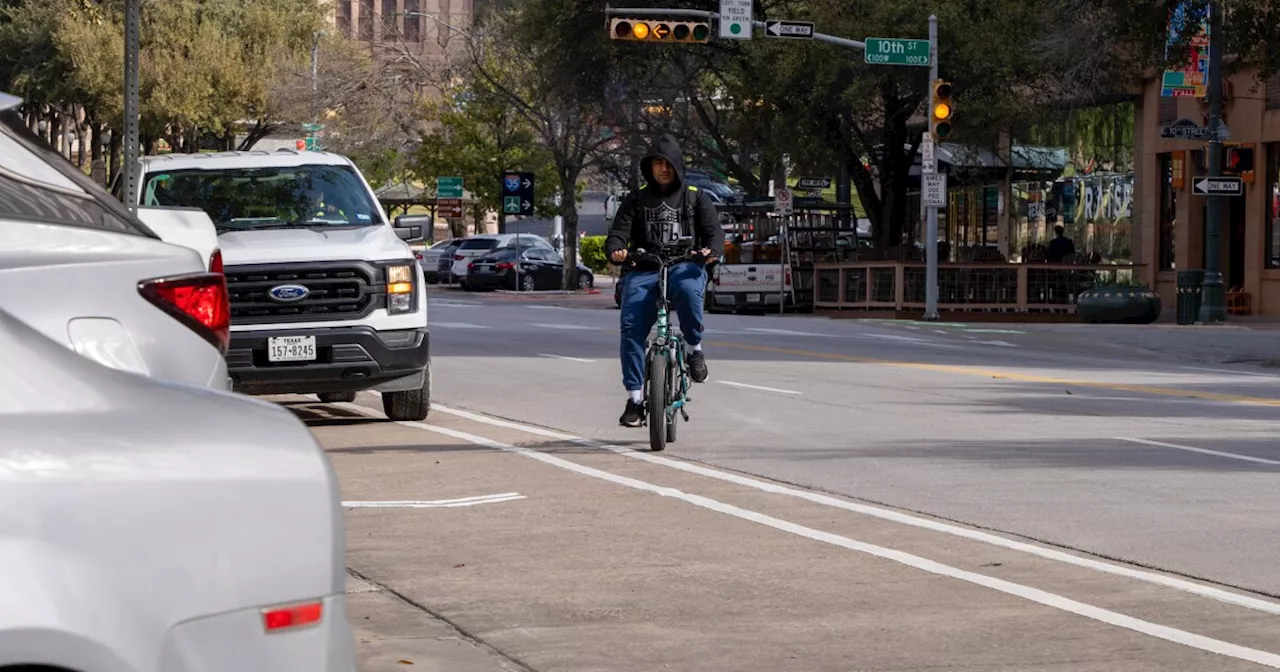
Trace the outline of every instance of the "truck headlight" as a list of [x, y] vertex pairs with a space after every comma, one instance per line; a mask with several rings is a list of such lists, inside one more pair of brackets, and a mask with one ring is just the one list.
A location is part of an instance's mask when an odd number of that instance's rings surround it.
[[398, 314], [412, 312], [416, 307], [414, 303], [414, 267], [409, 265], [395, 265], [386, 267], [387, 285], [387, 309], [390, 314]]

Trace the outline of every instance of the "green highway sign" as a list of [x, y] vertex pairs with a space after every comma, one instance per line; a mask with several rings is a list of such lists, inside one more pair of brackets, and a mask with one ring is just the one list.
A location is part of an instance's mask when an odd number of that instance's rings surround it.
[[303, 131], [312, 132], [316, 132], [324, 130], [325, 126], [323, 124], [313, 123], [303, 123], [301, 127]]
[[436, 194], [437, 198], [454, 199], [459, 199], [463, 198], [463, 177], [438, 177], [436, 184]]
[[864, 60], [869, 64], [920, 66], [930, 66], [930, 48], [928, 40], [868, 37], [865, 41]]

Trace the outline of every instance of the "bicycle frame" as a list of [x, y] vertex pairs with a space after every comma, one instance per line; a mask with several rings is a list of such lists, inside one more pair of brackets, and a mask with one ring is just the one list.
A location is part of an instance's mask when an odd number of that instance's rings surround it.
[[[656, 328], [657, 335], [648, 352], [656, 350], [662, 354], [664, 360], [670, 363], [674, 360], [678, 374], [677, 380], [668, 380], [668, 385], [675, 386], [665, 394], [667, 405], [663, 410], [668, 423], [672, 422], [678, 410], [687, 421], [687, 411], [683, 410], [689, 400], [687, 395], [690, 387], [690, 381], [685, 362], [685, 350], [682, 337], [671, 330], [670, 319], [670, 303], [668, 291], [668, 273], [672, 263], [666, 262], [660, 270]], [[651, 414], [657, 409], [650, 409]]]

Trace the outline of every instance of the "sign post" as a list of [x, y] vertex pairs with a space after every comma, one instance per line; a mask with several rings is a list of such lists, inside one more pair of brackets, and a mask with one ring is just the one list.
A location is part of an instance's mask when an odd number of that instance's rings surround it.
[[[1222, 123], [1223, 93], [1222, 52], [1224, 45], [1222, 34], [1222, 0], [1210, 0], [1208, 4], [1209, 20], [1209, 61], [1208, 68], [1209, 88], [1208, 92], [1209, 104], [1208, 182], [1204, 189], [1209, 195], [1207, 207], [1205, 251], [1205, 271], [1202, 283], [1202, 302], [1199, 317], [1200, 322], [1208, 324], [1226, 321], [1225, 299], [1222, 274], [1220, 270], [1221, 228], [1223, 200], [1218, 194], [1224, 193], [1214, 188], [1222, 181], [1222, 142], [1220, 136]], [[1233, 188], [1242, 191], [1243, 184]]]
[[[925, 249], [926, 253], [926, 305], [923, 318], [927, 321], [939, 321], [938, 302], [938, 208], [945, 206], [946, 192], [946, 176], [936, 174], [936, 161], [930, 161], [932, 170], [927, 172], [922, 169], [921, 205], [926, 211]], [[939, 67], [937, 55], [937, 15], [929, 15], [929, 39], [925, 46], [930, 72], [930, 82], [939, 79]], [[867, 59], [871, 62], [871, 44], [879, 41], [878, 50], [882, 51], [887, 40], [868, 40]], [[933, 119], [934, 95], [934, 86], [929, 88], [929, 117]], [[930, 144], [929, 154], [933, 153], [931, 128], [924, 133]], [[904, 45], [903, 52], [908, 51]]]

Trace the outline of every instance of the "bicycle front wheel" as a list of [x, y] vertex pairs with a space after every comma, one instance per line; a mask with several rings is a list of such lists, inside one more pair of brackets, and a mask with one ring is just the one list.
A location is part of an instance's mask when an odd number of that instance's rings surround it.
[[651, 451], [661, 451], [665, 449], [667, 438], [667, 417], [666, 413], [668, 380], [668, 363], [666, 357], [659, 351], [655, 349], [649, 353], [648, 367], [650, 375], [646, 392], [646, 399]]

